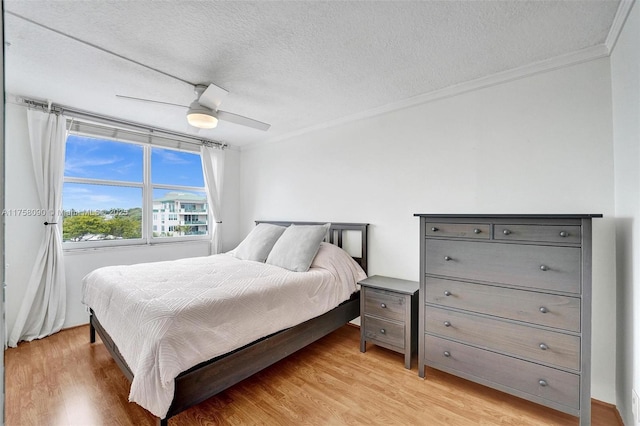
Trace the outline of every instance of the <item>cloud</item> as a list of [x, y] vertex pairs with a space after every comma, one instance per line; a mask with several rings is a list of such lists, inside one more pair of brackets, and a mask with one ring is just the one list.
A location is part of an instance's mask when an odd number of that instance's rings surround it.
[[129, 173], [130, 170], [137, 166], [139, 166], [139, 164], [131, 162], [130, 163], [118, 165], [118, 166], [114, 171], [120, 174], [124, 174]]
[[72, 197], [76, 194], [83, 194], [81, 195], [87, 194], [92, 192], [87, 188], [79, 186], [73, 185], [65, 185], [64, 190], [64, 196], [67, 197], [71, 196]]
[[[67, 138], [65, 165], [65, 172], [67, 176], [111, 179], [114, 174], [123, 175], [132, 174], [132, 179], [137, 181], [141, 175], [143, 160], [143, 147], [139, 145], [103, 139], [82, 137], [72, 135]], [[136, 167], [140, 172], [136, 174]]]
[[81, 157], [75, 157], [67, 158], [65, 162], [65, 174], [71, 174], [77, 176], [89, 176], [93, 170], [88, 170], [88, 169], [113, 165], [124, 160], [123, 158], [116, 156], [112, 156], [108, 158], [104, 157], [89, 157], [83, 156]]
[[192, 161], [189, 161], [185, 156], [190, 154], [179, 153], [181, 154], [168, 150], [160, 149], [154, 149], [153, 154], [158, 156], [163, 163], [176, 164], [192, 164]]
[[142, 191], [138, 188], [132, 188], [112, 186], [104, 186], [81, 184], [65, 184], [63, 196], [63, 209], [68, 210], [74, 209], [78, 211], [85, 210], [101, 210], [113, 208], [123, 208], [125, 209], [142, 206]]

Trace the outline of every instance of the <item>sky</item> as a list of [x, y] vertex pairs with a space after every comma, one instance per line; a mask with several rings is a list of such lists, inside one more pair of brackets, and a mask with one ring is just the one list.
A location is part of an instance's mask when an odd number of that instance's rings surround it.
[[[123, 182], [143, 183], [143, 162], [144, 150], [142, 145], [133, 144], [73, 135], [69, 135], [67, 139], [65, 161], [65, 177], [100, 179]], [[63, 191], [63, 210], [90, 211], [142, 207], [142, 188], [72, 183], [65, 183]], [[199, 154], [153, 147], [151, 153], [151, 175], [153, 184], [165, 184], [204, 187], [204, 181]], [[161, 189], [154, 189], [153, 198], [162, 196], [171, 190]]]

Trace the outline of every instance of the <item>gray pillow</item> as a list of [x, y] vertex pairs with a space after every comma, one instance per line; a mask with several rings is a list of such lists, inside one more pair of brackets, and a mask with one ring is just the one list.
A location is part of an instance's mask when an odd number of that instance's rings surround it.
[[327, 235], [330, 227], [330, 223], [322, 225], [290, 225], [274, 245], [267, 259], [266, 263], [281, 267], [292, 271], [301, 272], [306, 272], [309, 268], [313, 260], [319, 249], [320, 244]]
[[238, 246], [234, 251], [234, 256], [239, 259], [256, 261], [261, 262], [265, 262], [274, 245], [286, 229], [286, 227], [271, 224], [259, 223]]

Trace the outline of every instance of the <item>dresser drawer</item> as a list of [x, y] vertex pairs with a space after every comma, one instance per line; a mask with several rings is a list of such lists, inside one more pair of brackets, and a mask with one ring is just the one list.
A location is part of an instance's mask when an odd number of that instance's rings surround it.
[[521, 324], [433, 307], [428, 307], [425, 318], [425, 330], [430, 333], [453, 339], [484, 348], [560, 367], [580, 371], [580, 340], [578, 336], [540, 329]]
[[485, 239], [490, 239], [490, 224], [458, 223], [426, 223], [426, 237], [447, 237], [462, 238]]
[[399, 294], [387, 291], [374, 289], [366, 287], [364, 293], [364, 311], [368, 314], [390, 319], [400, 321], [404, 321], [406, 317], [406, 309], [407, 309], [404, 296]]
[[436, 240], [427, 240], [426, 249], [426, 274], [499, 283], [531, 288], [552, 290], [580, 294], [581, 262], [581, 250], [577, 247], [566, 247], [525, 245], [472, 241]]
[[551, 225], [524, 225], [494, 224], [494, 239], [499, 240], [527, 241], [540, 242], [549, 242], [560, 243], [577, 244], [581, 244], [581, 227], [574, 225], [569, 226]]
[[429, 303], [471, 311], [576, 332], [580, 332], [580, 313], [581, 303], [580, 298], [527, 291], [458, 281], [427, 277], [426, 284], [425, 301]]
[[548, 401], [552, 406], [558, 404], [576, 410], [580, 408], [579, 398], [580, 380], [579, 375], [570, 373], [500, 354], [472, 347], [433, 336], [427, 335], [424, 344], [425, 357], [429, 364], [436, 368], [440, 367], [450, 369], [455, 374], [460, 374], [468, 378], [474, 377], [480, 379], [486, 384], [500, 385], [515, 391], [525, 393]]
[[400, 348], [404, 348], [405, 342], [405, 328], [403, 324], [365, 315], [365, 322], [364, 333], [366, 340], [373, 340]]

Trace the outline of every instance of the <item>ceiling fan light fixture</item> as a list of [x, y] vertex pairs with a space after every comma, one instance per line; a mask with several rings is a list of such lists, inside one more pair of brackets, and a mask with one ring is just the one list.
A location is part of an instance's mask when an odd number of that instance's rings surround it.
[[201, 105], [195, 100], [189, 107], [187, 114], [187, 120], [190, 125], [197, 128], [206, 129], [211, 129], [216, 127], [218, 123], [217, 113], [213, 110], [205, 107]]

